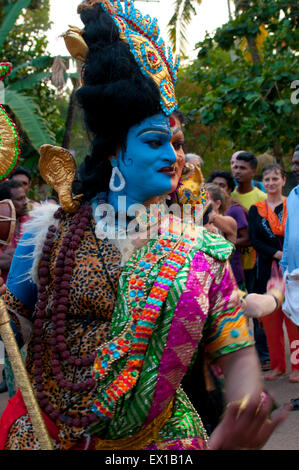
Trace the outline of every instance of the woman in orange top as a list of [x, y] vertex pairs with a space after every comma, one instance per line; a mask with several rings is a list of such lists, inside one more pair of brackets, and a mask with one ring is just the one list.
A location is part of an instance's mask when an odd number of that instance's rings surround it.
[[[272, 262], [276, 261], [278, 264], [282, 257], [283, 244], [285, 227], [287, 216], [287, 208], [286, 204], [287, 198], [283, 196], [282, 189], [285, 183], [285, 175], [281, 167], [276, 164], [272, 164], [265, 167], [262, 174], [263, 178], [263, 183], [267, 193], [268, 198], [255, 204], [250, 208], [248, 217], [251, 242], [258, 254], [257, 265], [257, 283], [256, 292], [261, 294], [265, 293], [268, 280], [270, 279]], [[270, 356], [271, 370], [265, 376], [265, 380], [273, 380], [286, 373], [285, 347], [284, 340], [283, 323], [285, 322], [291, 346], [294, 340], [298, 341], [299, 337], [298, 328], [285, 316], [279, 307], [277, 311], [263, 318], [263, 323], [266, 334]], [[292, 364], [292, 372], [290, 376], [290, 382], [299, 382], [299, 365]]]

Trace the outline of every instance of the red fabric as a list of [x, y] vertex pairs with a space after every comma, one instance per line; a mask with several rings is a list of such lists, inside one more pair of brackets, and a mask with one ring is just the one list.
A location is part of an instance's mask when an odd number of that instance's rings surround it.
[[[7, 406], [2, 415], [0, 419], [0, 450], [4, 450], [8, 437], [10, 428], [17, 419], [26, 414], [28, 414], [28, 412], [21, 393], [18, 388], [16, 395], [9, 400]], [[50, 419], [43, 411], [42, 415], [49, 433], [54, 440], [58, 441], [58, 434], [59, 430], [57, 426]]]
[[[24, 415], [28, 414], [28, 412], [21, 393], [18, 388], [16, 395], [9, 400], [6, 408], [1, 416], [0, 421], [0, 450], [4, 450], [8, 437], [10, 429], [14, 422], [19, 418]], [[42, 415], [50, 436], [53, 439], [57, 442], [59, 442], [59, 436], [58, 438], [59, 429], [53, 421], [42, 411]], [[87, 442], [85, 438], [80, 441], [70, 448], [73, 450], [89, 450], [94, 449], [95, 444], [98, 438], [92, 437], [87, 448], [86, 447], [86, 442]]]
[[[7, 250], [11, 250], [11, 249], [15, 250], [17, 246], [19, 241], [23, 235], [24, 227], [24, 223], [31, 219], [30, 218], [29, 216], [23, 216], [19, 218], [20, 227], [19, 225], [19, 233], [16, 233], [16, 231], [14, 231], [10, 244], [3, 249], [0, 248], [0, 254], [5, 252]], [[2, 277], [5, 283], [6, 283], [8, 275], [8, 271], [2, 269], [1, 273], [1, 277]]]
[[[298, 327], [283, 313], [281, 308], [277, 310], [277, 311], [262, 318], [262, 321], [266, 335], [268, 346], [270, 359], [271, 369], [275, 369], [285, 373], [286, 371], [285, 344], [283, 326], [283, 322], [285, 322], [290, 345], [291, 345], [294, 340], [299, 341], [299, 336]], [[299, 370], [299, 364], [291, 364], [292, 370]]]

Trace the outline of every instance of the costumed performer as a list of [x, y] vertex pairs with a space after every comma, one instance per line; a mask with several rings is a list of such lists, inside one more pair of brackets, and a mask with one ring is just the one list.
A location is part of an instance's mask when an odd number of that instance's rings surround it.
[[[63, 149], [47, 146], [41, 150], [40, 170], [47, 182], [51, 181], [60, 198], [61, 209], [50, 204], [37, 209], [15, 254], [7, 283], [5, 301], [15, 323], [21, 328], [23, 316], [33, 321], [33, 334], [28, 346], [27, 367], [55, 449], [149, 450], [162, 449], [216, 449], [259, 448], [288, 413], [285, 408], [269, 419], [273, 400], [263, 393], [258, 362], [228, 260], [233, 246], [221, 237], [168, 214], [164, 197], [176, 189], [180, 176], [180, 166], [171, 143], [172, 113], [176, 107], [174, 88], [177, 69], [159, 37], [157, 22], [141, 15], [131, 2], [92, 1], [82, 3], [80, 10], [84, 31], [73, 28], [68, 35], [69, 45], [84, 62], [83, 85], [76, 95], [84, 110], [86, 124], [93, 137], [92, 150], [80, 169], [81, 197], [72, 197], [67, 186], [74, 175], [69, 154]], [[200, 342], [212, 361], [218, 361], [225, 374], [228, 409], [209, 440], [201, 421], [180, 385]], [[17, 394], [9, 403], [1, 418], [0, 445], [7, 449], [39, 449], [38, 443], [21, 396]]]

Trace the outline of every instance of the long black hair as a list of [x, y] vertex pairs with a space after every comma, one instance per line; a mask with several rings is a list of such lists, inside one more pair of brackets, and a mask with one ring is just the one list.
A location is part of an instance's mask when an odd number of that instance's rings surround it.
[[85, 6], [79, 10], [81, 19], [85, 26], [83, 37], [89, 48], [89, 52], [85, 66], [83, 78], [84, 84], [77, 92], [77, 99], [84, 112], [84, 120], [88, 131], [92, 137], [91, 154], [87, 156], [79, 169], [80, 186], [76, 191], [83, 193], [88, 201], [99, 192], [108, 190], [111, 173], [111, 167], [108, 157], [116, 154], [117, 150], [125, 145], [126, 137], [130, 127], [140, 122], [146, 118], [161, 112], [160, 93], [158, 87], [150, 76], [145, 76], [141, 71], [127, 43], [120, 39], [119, 31], [113, 20], [102, 8], [98, 3], [92, 6]]

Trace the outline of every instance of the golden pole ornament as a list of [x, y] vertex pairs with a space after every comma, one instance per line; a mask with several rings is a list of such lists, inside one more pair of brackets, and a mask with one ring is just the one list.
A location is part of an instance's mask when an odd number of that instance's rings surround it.
[[33, 391], [31, 383], [17, 343], [15, 337], [14, 333], [10, 324], [10, 318], [5, 303], [0, 296], [0, 334], [2, 339], [13, 370], [15, 380], [20, 390], [28, 412], [32, 424], [42, 450], [53, 450], [53, 445], [41, 413], [40, 409]]

